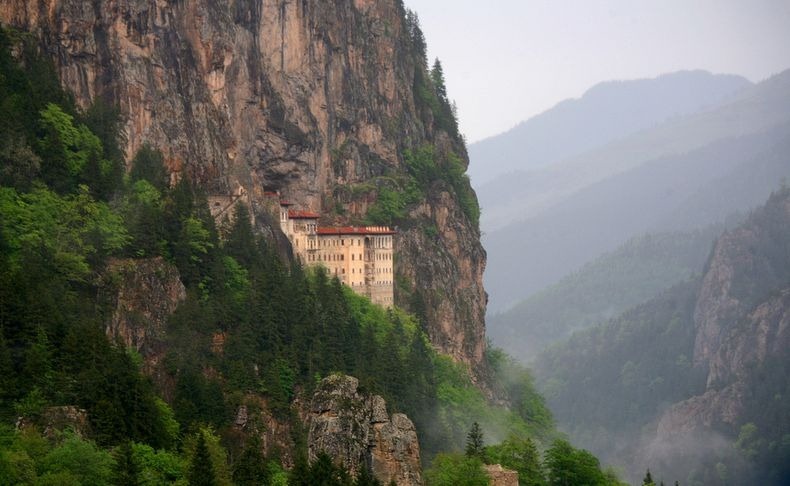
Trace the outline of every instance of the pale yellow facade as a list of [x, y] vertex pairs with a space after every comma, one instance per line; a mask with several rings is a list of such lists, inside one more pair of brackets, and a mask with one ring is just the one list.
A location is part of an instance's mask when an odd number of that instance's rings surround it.
[[330, 276], [336, 277], [359, 294], [368, 297], [373, 303], [387, 307], [392, 306], [394, 299], [394, 265], [393, 242], [394, 232], [385, 226], [363, 227], [318, 227], [318, 214], [302, 211], [293, 211], [285, 203], [280, 209], [280, 223], [283, 231], [291, 241], [293, 249], [304, 265], [309, 266], [321, 265], [326, 268]]

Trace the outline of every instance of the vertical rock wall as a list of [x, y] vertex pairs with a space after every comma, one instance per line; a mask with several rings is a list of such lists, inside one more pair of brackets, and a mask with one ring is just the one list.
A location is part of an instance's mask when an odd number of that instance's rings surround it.
[[419, 445], [414, 425], [406, 415], [397, 413], [389, 417], [383, 397], [363, 395], [358, 392], [358, 379], [349, 376], [333, 375], [322, 380], [313, 396], [307, 421], [309, 425], [308, 444], [310, 459], [314, 460], [322, 450], [356, 475], [365, 466], [384, 484], [394, 482], [399, 486], [422, 485]]
[[[451, 152], [466, 158], [463, 142], [436, 128], [431, 113], [415, 93], [415, 75], [424, 63], [415, 50], [405, 22], [403, 7], [399, 0], [232, 0], [224, 3], [205, 0], [4, 0], [0, 6], [0, 22], [36, 34], [44, 52], [54, 60], [62, 81], [83, 107], [99, 97], [120, 107], [125, 120], [126, 152], [129, 158], [146, 141], [162, 150], [174, 179], [187, 172], [212, 194], [228, 194], [240, 185], [249, 192], [254, 211], [263, 212], [263, 192], [278, 190], [303, 208], [322, 212], [327, 220], [339, 222], [363, 218], [382, 178], [405, 173], [403, 151], [431, 143], [439, 153]], [[476, 225], [465, 216], [452, 192], [438, 184], [412, 212], [396, 243], [398, 275], [412, 287], [425, 312], [428, 333], [438, 349], [474, 366], [483, 362], [486, 296], [481, 283], [485, 260]], [[401, 294], [401, 306], [413, 303]]]

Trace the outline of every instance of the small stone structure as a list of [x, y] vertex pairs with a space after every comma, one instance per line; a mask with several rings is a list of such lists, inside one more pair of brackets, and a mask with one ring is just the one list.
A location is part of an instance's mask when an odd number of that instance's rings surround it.
[[222, 195], [212, 195], [207, 197], [210, 212], [216, 223], [219, 224], [225, 221], [232, 221], [235, 209], [241, 203], [245, 204], [250, 210], [250, 215], [251, 223], [254, 224], [253, 213], [251, 209], [251, 203], [249, 195], [240, 184], [233, 193]]
[[516, 471], [505, 469], [499, 464], [495, 464], [493, 465], [485, 465], [484, 468], [490, 479], [490, 486], [519, 486], [519, 479], [518, 474]]

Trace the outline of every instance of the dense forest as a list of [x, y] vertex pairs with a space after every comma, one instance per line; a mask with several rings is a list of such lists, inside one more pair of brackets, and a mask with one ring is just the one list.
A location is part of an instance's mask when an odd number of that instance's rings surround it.
[[[616, 484], [613, 474], [602, 472], [595, 457], [557, 438], [550, 412], [534, 388], [529, 373], [501, 352], [491, 348], [487, 358], [494, 375], [490, 386], [501, 390], [508, 406], [492, 404], [471, 380], [467, 369], [432, 350], [419, 319], [398, 309], [385, 310], [354, 294], [320, 269], [311, 272], [281, 258], [277, 246], [253, 230], [247, 208], [240, 206], [231, 222], [218, 227], [209, 212], [205, 195], [185, 176], [171, 186], [161, 153], [145, 145], [134, 157], [127, 174], [120, 139], [118, 110], [99, 101], [82, 111], [60, 87], [52, 65], [41, 59], [26, 33], [0, 30], [0, 252], [0, 484], [378, 484], [366, 470], [354, 478], [324, 455], [307, 464], [306, 433], [298, 415], [298, 403], [308, 399], [320, 379], [334, 372], [356, 376], [366, 391], [382, 395], [393, 410], [407, 413], [417, 425], [424, 462], [436, 464], [426, 475], [439, 485], [457, 456], [438, 453], [463, 450], [471, 424], [479, 422], [488, 433], [506, 441], [488, 448], [488, 458], [523, 471], [535, 471], [533, 484], [563, 484], [562, 474], [591, 474], [599, 484]], [[187, 294], [167, 323], [164, 358], [157, 364], [146, 363], [144, 356], [107, 337], [106, 326], [112, 310], [106, 295], [114, 285], [113, 262], [130, 266], [158, 260], [176, 268]], [[239, 405], [262, 406], [291, 431], [292, 451], [269, 450], [266, 458], [255, 434], [239, 434], [232, 426]], [[415, 177], [419, 180], [438, 168], [420, 165], [415, 154]], [[484, 459], [470, 455], [461, 458], [478, 471]], [[286, 471], [283, 456], [292, 455], [293, 467]], [[221, 352], [216, 350], [215, 336], [223, 336]], [[477, 207], [470, 202], [466, 209], [474, 216]], [[537, 449], [547, 449], [543, 462]]]

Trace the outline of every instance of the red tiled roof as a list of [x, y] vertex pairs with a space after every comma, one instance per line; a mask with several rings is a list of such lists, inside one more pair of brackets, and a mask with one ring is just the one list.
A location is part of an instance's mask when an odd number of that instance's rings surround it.
[[294, 204], [286, 200], [280, 200], [280, 205], [283, 206], [290, 206], [294, 205]]
[[320, 235], [391, 235], [396, 233], [396, 232], [387, 227], [356, 227], [349, 226], [345, 227], [321, 227], [317, 228], [317, 233]]
[[308, 211], [293, 210], [289, 210], [288, 213], [290, 219], [317, 219], [321, 216], [316, 213]]

